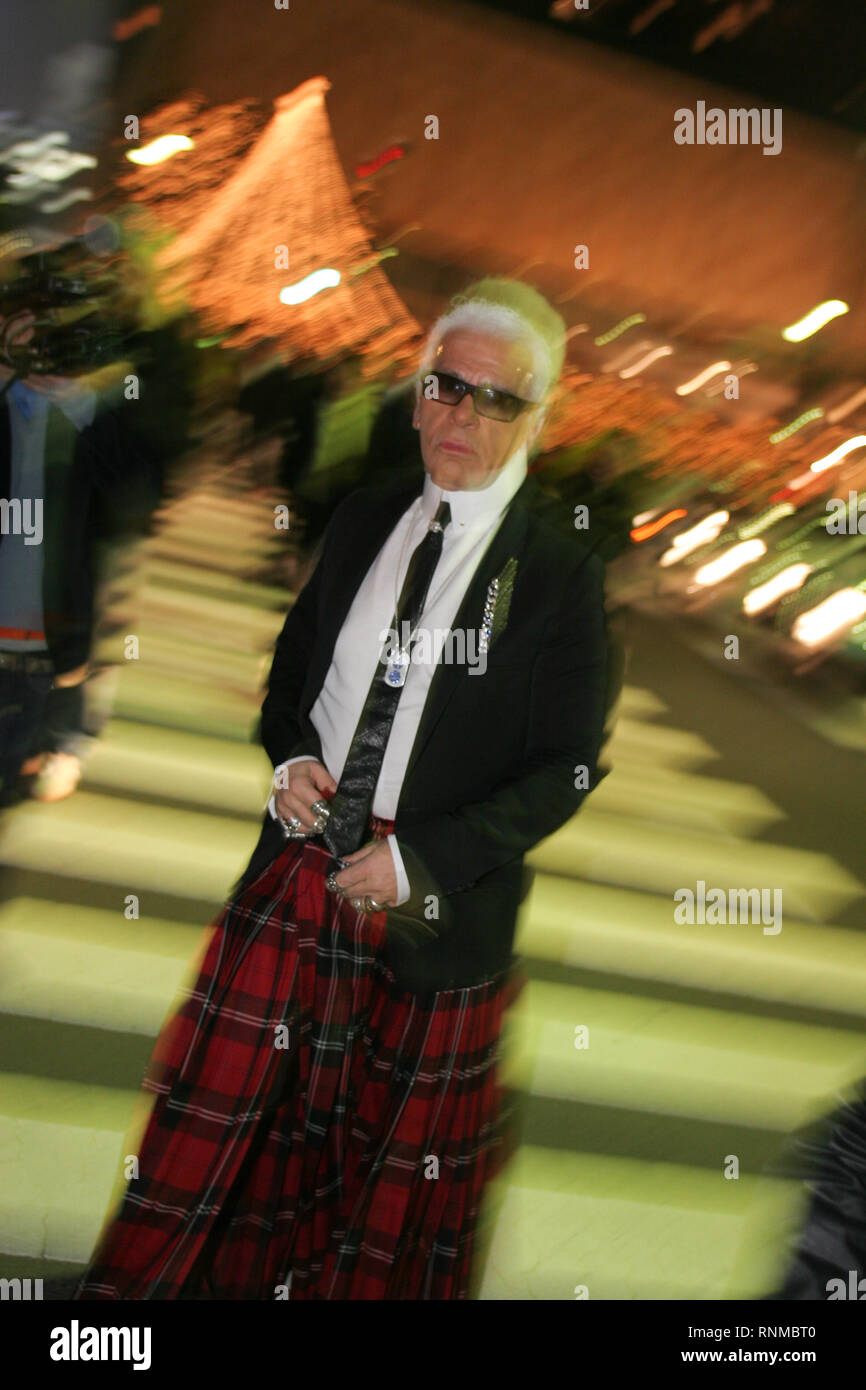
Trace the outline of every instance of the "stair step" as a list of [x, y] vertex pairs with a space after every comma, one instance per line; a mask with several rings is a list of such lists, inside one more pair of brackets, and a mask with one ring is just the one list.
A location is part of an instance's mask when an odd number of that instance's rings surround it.
[[765, 1000], [800, 1008], [851, 1013], [852, 1020], [866, 1017], [866, 953], [863, 935], [855, 930], [785, 918], [781, 933], [766, 936], [760, 925], [745, 923], [721, 925], [677, 925], [673, 919], [673, 903], [661, 897], [592, 883], [577, 885], [565, 878], [541, 875], [534, 880], [517, 935], [516, 948], [524, 956], [609, 975], [615, 988], [617, 977], [664, 982], [687, 989], [729, 993], [750, 1000]]
[[768, 889], [770, 907], [776, 901], [771, 894], [780, 889], [782, 913], [815, 922], [834, 916], [864, 895], [864, 885], [829, 855], [788, 847], [682, 829], [673, 837], [668, 828], [595, 809], [591, 798], [577, 816], [533, 849], [526, 860], [541, 872], [648, 891], [673, 899], [673, 892], [685, 888], [695, 891], [699, 879], [710, 889]]
[[148, 919], [128, 920], [121, 909], [114, 913], [89, 906], [48, 902], [22, 897], [0, 906], [0, 943], [5, 967], [0, 982], [0, 1013], [112, 1030], [156, 1036], [170, 1006], [190, 974], [211, 932], [206, 924], [197, 929], [187, 924]]
[[[828, 1108], [828, 1098], [862, 1074], [864, 1040], [859, 1032], [682, 1003], [638, 995], [530, 980], [508, 1024], [508, 1046], [503, 1065], [511, 1084], [537, 1095], [615, 1107], [639, 1115], [643, 1112], [772, 1129], [785, 1133]], [[574, 1047], [579, 1027], [587, 1028], [588, 1047]]]
[[617, 756], [615, 768], [592, 793], [591, 805], [594, 810], [619, 813], [641, 819], [728, 835], [752, 836], [785, 819], [785, 815], [768, 797], [750, 785], [684, 771], [631, 763]]
[[617, 720], [606, 752], [615, 767], [620, 756], [630, 762], [651, 763], [673, 768], [687, 768], [720, 760], [721, 755], [702, 737], [689, 731], [652, 724], [622, 714]]
[[50, 847], [51, 873], [118, 886], [118, 911], [122, 911], [125, 895], [134, 892], [141, 896], [140, 912], [147, 913], [147, 890], [195, 899], [222, 902], [231, 885], [244, 869], [258, 837], [258, 826], [248, 821], [184, 809], [143, 804], [129, 806], [112, 797], [79, 790], [74, 797], [53, 804], [23, 803], [6, 821], [0, 853], [4, 864], [36, 872], [45, 867], [46, 846]]
[[510, 1165], [494, 1216], [488, 1258], [479, 1297], [484, 1300], [576, 1300], [576, 1288], [585, 1288], [589, 1300], [714, 1300], [755, 1297], [774, 1288], [782, 1253], [779, 1243], [758, 1247], [745, 1269], [738, 1258], [751, 1204], [757, 1191], [793, 1224], [802, 1204], [798, 1185], [779, 1181], [770, 1186], [743, 1175], [736, 1181], [685, 1165], [658, 1164], [523, 1146]]
[[261, 815], [270, 783], [270, 764], [262, 747], [251, 743], [229, 742], [225, 739], [116, 718], [110, 723], [84, 762], [81, 789], [90, 790], [109, 788], [124, 791], [138, 802], [155, 797], [189, 802], [192, 806], [205, 807], [240, 818]]

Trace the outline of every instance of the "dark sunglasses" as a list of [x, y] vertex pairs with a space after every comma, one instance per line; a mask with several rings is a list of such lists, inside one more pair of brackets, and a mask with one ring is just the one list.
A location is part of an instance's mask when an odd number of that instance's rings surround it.
[[[475, 411], [480, 415], [503, 422], [511, 422], [526, 409], [535, 406], [540, 402], [527, 401], [511, 393], [489, 386], [474, 386], [458, 377], [441, 371], [424, 373], [424, 397], [451, 406], [457, 405], [467, 393], [472, 399]], [[434, 388], [435, 394], [428, 395], [427, 384], [431, 380], [436, 383]]]

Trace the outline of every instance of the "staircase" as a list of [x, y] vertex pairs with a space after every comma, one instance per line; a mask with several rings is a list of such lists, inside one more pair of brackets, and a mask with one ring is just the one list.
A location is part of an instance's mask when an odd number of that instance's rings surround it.
[[[783, 815], [757, 789], [720, 778], [711, 742], [665, 723], [666, 709], [648, 688], [626, 686], [610, 753], [613, 769], [576, 819], [532, 852], [536, 877], [517, 940], [532, 982], [509, 1020], [503, 1066], [522, 1095], [524, 1143], [489, 1203], [481, 1299], [662, 1299], [750, 1297], [771, 1287], [781, 1256], [781, 1231], [794, 1219], [802, 1195], [794, 1185], [762, 1175], [786, 1135], [866, 1069], [866, 966], [857, 931], [834, 925], [832, 916], [864, 897], [864, 886], [832, 859], [760, 839]], [[103, 1221], [154, 1038], [256, 840], [271, 770], [253, 736], [270, 655], [287, 607], [286, 590], [247, 578], [282, 553], [269, 493], [245, 493], [229, 475], [207, 478], [168, 505], [141, 554], [134, 606], [106, 643], [115, 665], [104, 686], [114, 710], [73, 798], [51, 805], [28, 802], [5, 819], [2, 833], [3, 889], [0, 908], [0, 1144], [5, 1181], [0, 1198], [0, 1275], [73, 1280], [83, 1269]], [[701, 878], [710, 886], [781, 888], [784, 928], [772, 936], [756, 924], [675, 925], [672, 894]], [[124, 635], [139, 638], [139, 658], [122, 659]], [[734, 1155], [740, 1177], [724, 1177]]]

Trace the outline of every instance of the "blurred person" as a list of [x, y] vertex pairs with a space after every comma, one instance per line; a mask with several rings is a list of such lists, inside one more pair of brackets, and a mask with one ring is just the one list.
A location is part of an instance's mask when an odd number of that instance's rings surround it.
[[[34, 775], [40, 777], [39, 793], [45, 800], [57, 800], [76, 789], [86, 741], [83, 686], [89, 674], [101, 549], [112, 533], [118, 545], [156, 504], [159, 488], [150, 454], [137, 440], [131, 424], [132, 409], [119, 386], [97, 390], [89, 373], [118, 347], [108, 324], [87, 311], [83, 318], [66, 320], [63, 310], [89, 308], [87, 283], [41, 257], [33, 265], [26, 261], [5, 288], [0, 303], [0, 495], [5, 509], [0, 534], [0, 805], [12, 806], [29, 796]], [[47, 745], [42, 737], [46, 724], [52, 730]]]
[[767, 1170], [776, 1180], [799, 1180], [809, 1195], [804, 1222], [790, 1243], [784, 1273], [778, 1288], [763, 1301], [833, 1301], [866, 1299], [866, 1080], [861, 1080], [831, 1114], [805, 1127], [787, 1141], [782, 1154]]
[[[138, 1150], [139, 1168], [106, 1224], [76, 1299], [463, 1299], [473, 1296], [473, 1255], [483, 1193], [510, 1153], [513, 1138], [498, 1067], [504, 1016], [526, 981], [512, 947], [519, 906], [529, 886], [525, 853], [572, 817], [594, 785], [610, 695], [603, 565], [573, 529], [568, 537], [537, 515], [538, 489], [527, 468], [563, 358], [564, 323], [543, 297], [523, 283], [490, 278], [461, 295], [431, 329], [416, 386], [414, 426], [420, 434], [423, 473], [352, 492], [330, 518], [316, 570], [292, 606], [278, 639], [262, 711], [261, 736], [275, 771], [259, 843], [215, 923], [188, 999], [164, 1024], [143, 1085], [155, 1097]], [[424, 633], [434, 630], [485, 636], [484, 667], [417, 654]]]

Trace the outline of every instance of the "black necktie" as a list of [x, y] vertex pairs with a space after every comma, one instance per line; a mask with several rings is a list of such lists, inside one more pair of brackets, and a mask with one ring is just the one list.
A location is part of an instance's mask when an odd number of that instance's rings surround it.
[[[387, 667], [381, 662], [381, 653], [350, 747], [337, 789], [330, 803], [330, 813], [323, 839], [336, 857], [354, 851], [364, 842], [375, 791], [392, 726], [404, 683], [390, 685], [385, 679]], [[412, 554], [392, 624], [392, 631], [397, 634], [399, 648], [405, 622], [411, 634], [421, 617], [432, 577], [441, 554], [445, 529], [450, 521], [450, 505], [443, 500], [427, 532]]]

